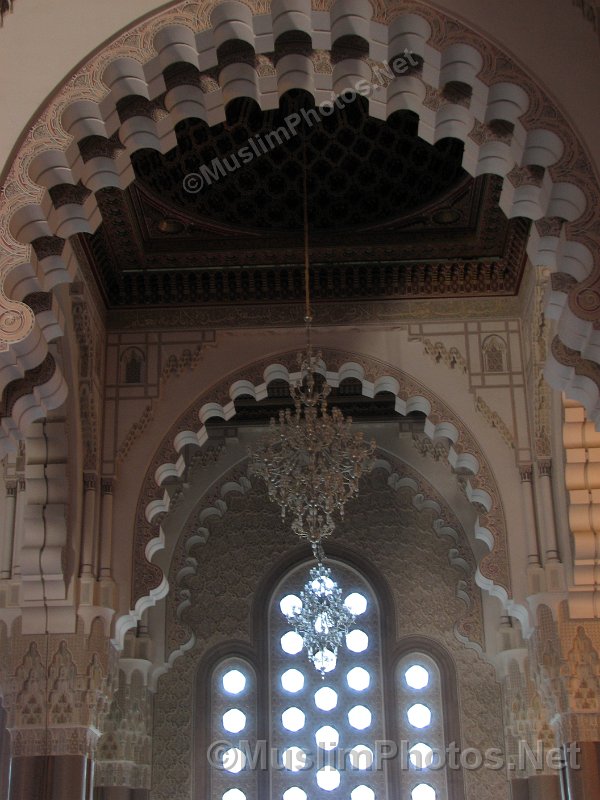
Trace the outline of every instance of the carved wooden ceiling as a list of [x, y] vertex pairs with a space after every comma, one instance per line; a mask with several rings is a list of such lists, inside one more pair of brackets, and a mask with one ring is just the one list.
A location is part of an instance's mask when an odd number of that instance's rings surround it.
[[285, 125], [290, 115], [312, 107], [311, 96], [294, 90], [283, 97], [279, 109], [264, 112], [249, 98], [229, 103], [226, 123], [210, 128], [198, 119], [185, 120], [176, 127], [178, 146], [163, 156], [154, 150], [140, 150], [132, 158], [137, 180], [126, 191], [107, 187], [97, 193], [103, 222], [94, 235], [79, 234], [77, 250], [93, 271], [108, 308], [123, 308], [302, 302], [303, 292], [302, 185], [304, 157], [307, 161], [312, 295], [318, 301], [516, 295], [524, 267], [529, 220], [507, 219], [498, 206], [503, 179], [493, 176], [470, 177], [461, 167], [463, 143], [447, 138], [431, 146], [418, 137], [418, 116], [407, 111], [395, 112], [385, 122], [368, 116], [367, 100], [359, 97], [313, 125], [303, 121], [296, 136], [279, 137], [280, 143], [225, 174], [195, 194], [184, 189], [184, 177], [221, 158], [236, 167], [232, 157], [251, 140], [272, 143], [269, 134]]

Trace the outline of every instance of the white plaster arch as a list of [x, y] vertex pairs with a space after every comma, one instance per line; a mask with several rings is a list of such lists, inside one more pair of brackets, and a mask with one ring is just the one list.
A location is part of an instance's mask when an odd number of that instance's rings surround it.
[[[444, 442], [447, 448], [447, 461], [449, 468], [466, 482], [465, 495], [475, 512], [474, 522], [471, 534], [475, 540], [482, 542], [493, 563], [497, 565], [498, 553], [493, 551], [498, 537], [503, 535], [505, 523], [499, 494], [489, 470], [483, 468], [475, 454], [464, 449], [464, 438], [453, 421], [440, 417], [440, 408], [434, 416], [429, 399], [418, 392], [402, 396], [402, 388], [397, 378], [391, 375], [380, 375], [372, 381], [366, 380], [364, 367], [355, 361], [347, 360], [336, 370], [328, 370], [323, 359], [319, 369], [332, 386], [338, 386], [346, 378], [360, 379], [363, 395], [372, 398], [381, 390], [396, 394], [395, 407], [398, 414], [404, 415], [416, 410], [426, 415], [424, 428], [426, 436], [433, 442]], [[293, 383], [300, 374], [290, 371], [282, 362], [274, 362], [263, 367], [263, 381], [257, 385], [246, 379], [232, 381], [229, 385], [229, 402], [206, 402], [196, 411], [200, 429], [174, 430], [172, 442], [178, 458], [173, 462], [159, 463], [154, 474], [154, 497], [144, 506], [146, 526], [154, 532], [145, 544], [144, 555], [150, 563], [167, 544], [161, 520], [171, 509], [174, 498], [178, 504], [184, 490], [182, 478], [208, 441], [206, 422], [215, 417], [235, 422], [235, 397], [249, 395], [259, 400], [267, 396], [268, 383], [278, 379]], [[135, 601], [133, 610], [118, 619], [115, 630], [116, 642], [149, 609], [168, 593], [169, 585], [161, 565], [159, 583]], [[510, 610], [511, 614], [522, 619], [524, 626], [528, 624], [527, 611], [510, 597], [509, 591], [497, 581], [485, 575], [478, 565], [476, 577], [478, 584]], [[228, 483], [225, 492], [205, 513], [205, 520], [212, 515], [222, 515], [227, 507], [226, 494], [230, 491], [242, 491], [250, 485], [238, 479]], [[238, 466], [245, 466], [247, 454], [245, 450], [237, 455], [230, 455]], [[201, 539], [209, 533], [202, 524], [195, 535]], [[487, 513], [495, 534], [481, 518]], [[481, 563], [488, 564], [486, 555]], [[487, 477], [482, 481], [484, 471]]]
[[[435, 517], [431, 525], [439, 538], [448, 537], [448, 563], [460, 570], [456, 580], [455, 595], [465, 604], [465, 613], [456, 624], [454, 632], [458, 640], [464, 645], [473, 649], [480, 655], [485, 655], [481, 645], [461, 632], [459, 623], [475, 610], [473, 593], [468, 590], [468, 582], [474, 578], [473, 567], [460, 552], [459, 545], [462, 537], [459, 529], [448, 523], [440, 503], [428, 495], [413, 477], [400, 474], [394, 465], [398, 459], [380, 450], [374, 469], [384, 471], [387, 475], [386, 484], [395, 493], [407, 488], [411, 494], [411, 504], [416, 511], [429, 510]], [[232, 470], [227, 470], [218, 485], [218, 499], [211, 505], [201, 501], [190, 517], [194, 519], [193, 532], [186, 533], [189, 527], [189, 518], [182, 532], [184, 557], [174, 576], [174, 583], [178, 590], [180, 600], [175, 609], [176, 619], [181, 620], [186, 609], [190, 607], [192, 601], [190, 591], [181, 587], [181, 583], [188, 577], [198, 574], [202, 566], [192, 552], [196, 546], [207, 544], [211, 534], [209, 526], [204, 524], [214, 517], [224, 518], [229, 511], [230, 497], [246, 495], [254, 486], [245, 474], [235, 479], [227, 479]], [[175, 660], [193, 647], [196, 641], [193, 631], [186, 629], [190, 637], [174, 649], [168, 648], [164, 655], [164, 663], [156, 666], [153, 682], [171, 666]], [[401, 463], [401, 469], [413, 473], [414, 469], [407, 464]], [[527, 612], [519, 607], [520, 615], [527, 620]], [[161, 627], [169, 623], [161, 616]], [[420, 480], [427, 484], [427, 479], [419, 475]], [[239, 464], [234, 471], [239, 473]]]
[[[188, 100], [182, 90], [171, 109], [180, 108], [174, 116], [161, 103], [166, 86], [161, 70], [182, 59], [202, 70], [218, 65], [218, 47], [233, 40], [250, 45], [258, 55], [273, 49], [272, 15], [253, 14], [247, 4], [230, 0], [212, 5], [209, 16], [212, 27], [204, 28], [197, 18], [173, 8], [136, 27], [134, 31], [95, 57], [87, 68], [92, 85], [84, 98], [72, 86], [47, 107], [38, 138], [32, 137], [15, 160], [4, 196], [8, 228], [2, 236], [7, 251], [0, 272], [28, 272], [38, 292], [49, 288], [44, 275], [31, 275], [30, 244], [41, 237], [53, 236], [62, 239], [79, 232], [93, 232], [101, 222], [94, 192], [105, 186], [126, 187], [133, 178], [129, 155], [141, 147], [153, 147], [164, 152], [174, 145], [174, 128]], [[425, 7], [418, 13], [395, 10], [385, 24], [373, 21], [373, 7], [365, 0], [337, 0], [330, 11], [311, 14], [313, 44], [349, 35], [361, 36], [368, 44], [371, 57], [384, 59], [391, 55], [388, 43], [408, 31], [413, 38], [421, 37], [426, 59], [422, 75], [413, 80], [407, 103], [420, 115], [419, 134], [430, 143], [451, 135], [465, 142], [464, 166], [473, 175], [490, 172], [505, 176], [502, 206], [508, 215], [525, 215], [535, 220], [558, 218], [571, 224], [599, 211], [590, 204], [590, 192], [598, 192], [594, 183], [585, 195], [579, 174], [570, 178], [572, 157], [558, 156], [557, 133], [537, 117], [532, 103], [527, 112], [520, 83], [535, 95], [536, 87], [522, 73], [516, 81], [498, 80], [503, 89], [489, 90], [495, 83], [489, 67], [494, 48], [465, 29], [453, 31], [452, 37], [439, 36], [445, 19]], [[237, 60], [219, 69], [219, 83], [202, 92], [208, 124], [224, 118], [225, 103], [243, 93], [253, 97], [265, 108], [272, 108], [279, 100], [275, 69], [260, 58], [254, 65]], [[0, 331], [9, 345], [0, 358], [22, 374], [41, 359], [44, 349], [31, 344], [40, 339], [39, 325], [29, 309], [17, 299], [4, 298], [4, 304], [10, 312], [11, 329], [0, 316]], [[594, 363], [600, 363], [600, 334], [589, 315], [575, 314], [563, 288], [564, 300], [548, 307], [560, 320], [559, 335], [564, 343]], [[546, 265], [550, 253], [554, 255], [556, 270], [563, 271], [562, 239], [579, 244], [582, 261], [593, 261], [591, 227], [582, 233], [573, 225], [566, 225], [566, 237], [532, 235], [528, 250], [534, 265]], [[547, 378], [568, 392], [571, 385], [583, 399], [591, 419], [600, 420], [600, 404], [589, 377], [582, 381], [578, 369], [566, 369], [555, 351], [548, 357]], [[315, 74], [316, 101], [357, 76], [356, 58], [339, 61], [334, 70], [322, 63]], [[93, 129], [99, 137], [119, 135], [120, 145], [117, 157], [94, 156], [84, 164], [73, 137]], [[388, 87], [384, 94], [377, 89], [369, 100], [374, 116], [385, 116], [398, 107], [398, 90]], [[445, 99], [440, 89], [457, 80], [472, 91], [469, 106]], [[88, 193], [82, 198], [55, 205], [50, 191], [59, 187], [81, 185]], [[54, 121], [54, 148], [41, 134], [59, 107], [70, 131]], [[53, 280], [70, 281], [68, 263], [59, 255], [54, 257]], [[542, 185], [518, 172], [524, 164], [544, 170]], [[496, 134], [486, 121], [513, 125], [511, 136]], [[525, 148], [528, 131], [534, 130], [547, 146]], [[142, 106], [132, 114], [120, 106], [132, 97]], [[284, 32], [284, 19], [293, 27], [297, 18], [282, 13], [278, 35]], [[439, 29], [428, 42], [423, 39], [432, 28], [432, 13]], [[188, 99], [197, 108], [201, 103], [195, 86]], [[0, 443], [4, 449], [14, 446], [15, 433]], [[588, 288], [586, 302], [593, 305], [596, 289]], [[6, 381], [16, 370], [0, 370]], [[548, 161], [557, 156], [561, 159], [549, 169]], [[294, 74], [289, 74], [285, 86], [293, 85]], [[574, 136], [563, 124], [564, 136]]]

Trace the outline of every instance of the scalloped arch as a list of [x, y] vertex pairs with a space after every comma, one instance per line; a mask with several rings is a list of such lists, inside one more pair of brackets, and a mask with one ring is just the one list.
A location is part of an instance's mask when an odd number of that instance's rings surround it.
[[[375, 468], [383, 470], [387, 475], [386, 484], [395, 493], [405, 489], [411, 493], [411, 505], [418, 512], [428, 509], [434, 517], [432, 527], [439, 538], [448, 537], [448, 563], [461, 570], [456, 579], [455, 595], [465, 603], [465, 612], [456, 623], [454, 632], [460, 642], [482, 654], [483, 632], [475, 622], [480, 609], [474, 583], [475, 575], [475, 560], [469, 546], [464, 541], [464, 533], [457, 520], [452, 517], [450, 522], [433, 487], [411, 467], [386, 453], [379, 456]], [[197, 574], [201, 565], [192, 553], [195, 547], [206, 544], [210, 536], [210, 528], [206, 523], [213, 517], [224, 518], [229, 510], [229, 496], [244, 496], [252, 489], [252, 483], [244, 476], [238, 477], [239, 464], [222, 476], [218, 491], [218, 500], [211, 505], [201, 503], [199, 509], [192, 513], [181, 534], [177, 548], [179, 555], [174, 554], [170, 569], [173, 580], [171, 591], [175, 591], [178, 601], [173, 612], [178, 625], [187, 633], [188, 638], [175, 645], [171, 643], [165, 657], [170, 666], [175, 659], [195, 645], [194, 633], [181, 622], [184, 612], [192, 603], [191, 593], [185, 586], [186, 579]]]
[[[478, 513], [472, 530], [474, 537], [485, 544], [489, 552], [480, 559], [477, 569], [477, 583], [511, 609], [511, 613], [527, 621], [520, 608], [511, 598], [506, 545], [506, 526], [499, 490], [485, 455], [462, 421], [449, 411], [439, 397], [404, 373], [377, 360], [337, 351], [324, 351], [320, 369], [333, 388], [349, 377], [360, 380], [363, 395], [372, 398], [381, 390], [395, 394], [395, 409], [401, 416], [417, 410], [425, 415], [424, 431], [429, 441], [446, 443], [448, 465], [465, 483], [465, 495]], [[294, 381], [299, 375], [288, 366], [295, 363], [295, 353], [280, 354], [279, 361], [248, 365], [243, 373], [262, 377], [262, 382], [230, 376], [193, 403], [165, 436], [152, 465], [148, 468], [138, 504], [134, 553], [132, 614], [118, 622], [117, 630], [125, 630], [148, 608], [168, 593], [168, 581], [160, 568], [151, 562], [155, 554], [164, 547], [165, 537], [161, 523], [175, 499], [180, 499], [183, 488], [180, 479], [200, 454], [206, 451], [206, 458], [210, 458], [210, 444], [205, 422], [212, 417], [231, 420], [235, 417], [235, 398], [245, 393], [259, 400], [267, 397], [267, 384], [275, 380]], [[222, 514], [226, 506], [225, 496], [220, 496], [206, 515]], [[336, 361], [340, 364], [335, 370], [326, 367]], [[196, 533], [200, 538], [208, 534], [206, 530]], [[249, 485], [238, 478], [237, 483], [243, 487]], [[370, 381], [366, 374], [376, 376]]]
[[[165, 152], [175, 145], [174, 125], [191, 113], [211, 125], [224, 119], [225, 103], [244, 94], [255, 98], [265, 110], [277, 106], [281, 92], [297, 86], [312, 92], [318, 105], [371, 74], [370, 113], [380, 119], [403, 107], [419, 114], [419, 135], [430, 144], [450, 135], [465, 142], [463, 165], [470, 174], [495, 173], [505, 178], [500, 205], [509, 216], [522, 215], [535, 221], [527, 250], [534, 265], [549, 266], [576, 279], [556, 275], [546, 312], [559, 320], [558, 333], [562, 346], [552, 348], [545, 376], [555, 387], [579, 393], [591, 418], [600, 423], [600, 328], [594, 324], [599, 313], [600, 191], [592, 169], [572, 129], [534, 83], [502, 53], [466, 27], [419, 2], [385, 4], [363, 0], [337, 0], [311, 8], [302, 0], [282, 0], [270, 14], [266, 3], [230, 1], [176, 5], [133, 27], [91, 59], [48, 104], [15, 157], [2, 198], [3, 223], [0, 232], [4, 251], [0, 259], [5, 313], [0, 314], [0, 389], [42, 361], [47, 351], [47, 333], [22, 299], [27, 291], [50, 291], [57, 283], [72, 281], [75, 258], [68, 241], [53, 255], [38, 258], [30, 244], [43, 236], [63, 240], [79, 232], [93, 232], [102, 222], [94, 193], [106, 186], [126, 187], [134, 179], [130, 155], [143, 146]], [[422, 74], [400, 75], [384, 86], [373, 80], [373, 62], [395, 57], [398, 47], [411, 49], [423, 57]], [[314, 51], [278, 55], [275, 40], [290, 30], [310, 35]], [[368, 57], [330, 58], [336, 40], [357, 36], [369, 46]], [[182, 62], [197, 70], [197, 81], [186, 78], [167, 90], [164, 70]], [[234, 41], [255, 52], [250, 62], [245, 55], [220, 60], [223, 46]], [[17, 420], [5, 425], [0, 447], [8, 450], [19, 436]], [[445, 89], [458, 82], [471, 92], [468, 104], [457, 100]], [[73, 189], [67, 200], [55, 205], [51, 192], [61, 186]], [[81, 151], [82, 140], [97, 136], [98, 152]], [[18, 285], [20, 291], [10, 298], [5, 293]]]

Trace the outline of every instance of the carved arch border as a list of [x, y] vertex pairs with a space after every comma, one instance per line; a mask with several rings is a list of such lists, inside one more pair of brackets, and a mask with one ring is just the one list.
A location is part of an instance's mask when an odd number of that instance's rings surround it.
[[[167, 594], [170, 585], [161, 569], [151, 561], [154, 554], [163, 548], [164, 536], [161, 523], [173, 503], [183, 492], [182, 478], [199, 456], [207, 463], [218, 458], [222, 446], [211, 444], [205, 422], [216, 415], [235, 424], [235, 397], [251, 394], [259, 400], [267, 395], [268, 384], [274, 380], [294, 381], [299, 373], [289, 371], [296, 363], [296, 352], [278, 355], [278, 364], [266, 359], [248, 365], [243, 371], [243, 380], [231, 374], [198, 398], [173, 424], [162, 440], [144, 478], [136, 509], [132, 564], [132, 612], [117, 621], [116, 635], [119, 640], [144, 612]], [[396, 411], [402, 415], [419, 410], [426, 415], [424, 433], [430, 440], [444, 443], [447, 448], [447, 463], [464, 483], [465, 495], [478, 512], [474, 532], [475, 538], [482, 540], [490, 550], [477, 565], [477, 584], [511, 607], [511, 613], [527, 619], [511, 598], [505, 516], [499, 489], [491, 467], [480, 446], [461, 419], [447, 407], [435, 393], [407, 374], [378, 359], [341, 351], [325, 350], [322, 354], [322, 372], [333, 387], [349, 377], [360, 380], [364, 397], [373, 397], [379, 392], [390, 392], [395, 395]], [[215, 495], [213, 504], [218, 508], [224, 501]]]
[[[533, 264], [556, 267], [545, 314], [558, 320], [558, 332], [545, 370], [549, 381], [583, 403], [592, 419], [600, 424], [600, 289], [600, 189], [598, 178], [576, 134], [540, 88], [502, 52], [464, 25], [415, 0], [387, 4], [380, 0], [314, 0], [276, 0], [272, 7], [264, 0], [209, 0], [205, 4], [184, 0], [133, 26], [88, 61], [49, 102], [18, 149], [1, 196], [0, 254], [0, 390], [44, 362], [56, 326], [41, 320], [24, 300], [32, 293], [49, 292], [58, 284], [72, 281], [78, 263], [67, 237], [79, 232], [96, 230], [101, 220], [94, 192], [106, 186], [126, 187], [134, 178], [129, 154], [144, 146], [165, 152], [175, 144], [174, 126], [184, 117], [198, 115], [212, 124], [223, 119], [225, 103], [238, 96], [252, 96], [266, 108], [277, 104], [279, 95], [293, 87], [310, 90], [320, 102], [355, 86], [358, 80], [373, 80], [373, 67], [407, 48], [424, 59], [423, 75], [398, 76], [370, 99], [370, 113], [383, 118], [397, 109], [409, 109], [420, 115], [419, 135], [429, 142], [451, 135], [465, 142], [464, 166], [471, 174], [494, 173], [505, 178], [500, 204], [507, 213], [535, 220], [527, 249]], [[335, 44], [348, 37], [357, 37], [367, 45], [369, 55], [331, 58]], [[284, 49], [281, 36], [290, 31], [310, 36], [313, 48], [308, 54]], [[163, 72], [181, 63], [197, 70], [197, 79], [182, 78], [171, 87]], [[0, 447], [10, 448], [19, 434], [19, 422], [9, 421], [0, 434]], [[468, 103], [445, 90], [458, 84], [469, 88], [472, 97]], [[48, 389], [47, 407], [60, 405], [63, 395]], [[30, 415], [43, 416], [42, 403], [34, 397]], [[233, 56], [220, 46], [234, 41], [239, 45]]]
[[[457, 577], [455, 594], [465, 605], [465, 610], [455, 625], [454, 632], [458, 641], [473, 648], [481, 655], [484, 649], [483, 613], [480, 590], [476, 583], [477, 562], [463, 526], [447, 502], [424, 475], [411, 465], [385, 450], [378, 448], [375, 468], [387, 473], [386, 485], [394, 494], [406, 489], [411, 494], [411, 509], [417, 512], [428, 511], [433, 514], [432, 528], [439, 538], [447, 537], [449, 563], [462, 571]], [[255, 488], [247, 476], [247, 459], [226, 471], [191, 513], [180, 535], [169, 565], [169, 593], [166, 603], [165, 629], [167, 646], [166, 659], [169, 663], [195, 645], [194, 633], [181, 619], [183, 613], [194, 601], [185, 583], [188, 578], [198, 573], [201, 565], [191, 553], [196, 546], [207, 544], [211, 536], [210, 519], [225, 517], [230, 510], [228, 500], [230, 495], [244, 496]], [[327, 542], [327, 553], [334, 557], [339, 550], [354, 552], [354, 543], [349, 544], [333, 538]], [[289, 549], [299, 557], [306, 551], [306, 547], [295, 545]]]

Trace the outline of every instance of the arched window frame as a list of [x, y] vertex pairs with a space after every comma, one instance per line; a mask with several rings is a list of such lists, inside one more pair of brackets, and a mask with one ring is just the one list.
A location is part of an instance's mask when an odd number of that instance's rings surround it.
[[[266, 572], [254, 595], [251, 632], [252, 645], [242, 642], [230, 642], [205, 654], [197, 669], [194, 702], [195, 706], [193, 784], [193, 800], [212, 800], [207, 752], [212, 742], [211, 735], [214, 714], [211, 693], [211, 678], [217, 665], [227, 659], [241, 658], [254, 668], [256, 679], [256, 738], [268, 743], [270, 724], [269, 689], [269, 629], [266, 622], [274, 593], [289, 571], [303, 563], [311, 565], [303, 546], [294, 549]], [[362, 553], [358, 554], [334, 542], [329, 542], [327, 550], [330, 557], [346, 564], [360, 574], [369, 585], [379, 606], [382, 668], [381, 683], [385, 708], [396, 708], [398, 704], [397, 674], [400, 662], [412, 654], [424, 654], [438, 666], [443, 707], [443, 736], [446, 747], [452, 742], [461, 753], [462, 746], [456, 668], [452, 657], [443, 645], [434, 639], [419, 635], [397, 637], [395, 604], [390, 587], [379, 571]], [[447, 797], [437, 800], [466, 800], [462, 770], [450, 769], [446, 766]], [[402, 785], [401, 760], [399, 756], [388, 763], [388, 800], [394, 798]], [[256, 796], [248, 795], [248, 800], [261, 800], [269, 796], [269, 769], [257, 769]], [[388, 714], [385, 721], [385, 738], [400, 745], [396, 714]]]
[[[399, 680], [400, 674], [409, 661], [420, 663], [420, 657], [424, 656], [423, 665], [431, 661], [438, 670], [441, 723], [440, 737], [444, 748], [453, 747], [459, 755], [462, 751], [462, 744], [456, 668], [455, 664], [449, 652], [437, 640], [421, 635], [411, 635], [400, 638], [397, 642], [390, 660], [389, 669], [394, 678], [393, 697], [394, 707], [398, 709], [410, 705], [410, 701], [418, 702], [418, 692], [407, 691]], [[438, 780], [428, 781], [427, 770], [418, 771], [411, 769], [402, 774], [400, 760], [396, 760], [392, 776], [393, 785], [406, 791], [418, 783], [430, 783], [436, 790], [440, 784]], [[447, 800], [464, 800], [465, 796], [464, 782], [461, 769], [451, 769], [452, 763], [448, 758], [443, 772], [445, 780]], [[401, 738], [401, 733], [398, 729], [398, 719], [396, 715], [387, 731], [392, 731], [397, 743]], [[405, 795], [410, 799], [410, 791]], [[438, 800], [446, 800], [440, 797], [438, 793]], [[413, 736], [419, 736], [418, 731]]]

